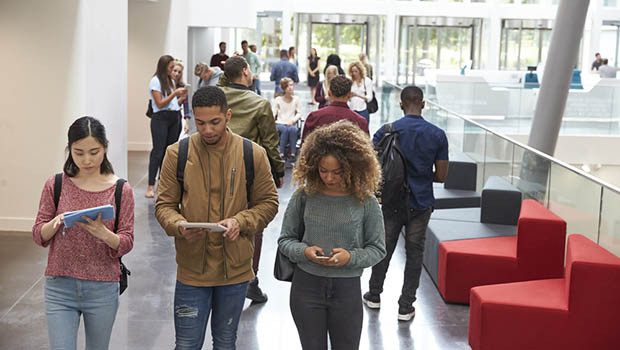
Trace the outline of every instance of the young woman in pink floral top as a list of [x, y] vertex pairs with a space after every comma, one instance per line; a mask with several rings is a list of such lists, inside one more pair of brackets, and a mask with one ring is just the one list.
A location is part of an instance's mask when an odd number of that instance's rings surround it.
[[33, 233], [33, 239], [38, 245], [49, 247], [48, 262], [46, 270], [45, 294], [46, 316], [50, 348], [75, 349], [80, 318], [83, 314], [86, 337], [86, 349], [107, 349], [118, 306], [120, 266], [118, 258], [128, 253], [133, 248], [134, 234], [134, 201], [132, 189], [128, 183], [124, 183], [117, 231], [113, 233], [115, 220], [91, 220], [65, 229], [63, 222], [63, 213], [109, 204], [115, 206], [115, 190], [118, 177], [114, 175], [113, 169], [107, 157], [107, 140], [104, 127], [96, 118], [83, 117], [76, 120], [68, 130], [68, 158], [65, 164], [58, 208], [54, 202], [54, 175], [47, 180], [43, 189]]

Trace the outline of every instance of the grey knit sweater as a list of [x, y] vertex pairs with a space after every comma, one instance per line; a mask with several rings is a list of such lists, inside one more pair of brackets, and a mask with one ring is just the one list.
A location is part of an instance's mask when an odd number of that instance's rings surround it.
[[[329, 196], [319, 193], [307, 195], [304, 216], [305, 231], [302, 243], [297, 240], [299, 222], [300, 198], [300, 191], [296, 191], [291, 197], [284, 215], [281, 233], [278, 242], [280, 251], [284, 254], [301, 269], [313, 275], [325, 277], [354, 277], [361, 276], [364, 268], [372, 266], [379, 262], [386, 255], [384, 225], [382, 213], [377, 200], [374, 196], [368, 198], [362, 203], [353, 196]], [[306, 258], [304, 251], [309, 246], [320, 246], [326, 255], [330, 255], [333, 248], [344, 248], [350, 253], [351, 259], [346, 265], [338, 267], [329, 267], [317, 264]]]

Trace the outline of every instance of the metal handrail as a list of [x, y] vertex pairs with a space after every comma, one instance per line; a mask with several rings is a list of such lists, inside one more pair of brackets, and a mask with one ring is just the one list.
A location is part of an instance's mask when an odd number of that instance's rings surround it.
[[[599, 185], [617, 193], [620, 194], [620, 188], [614, 186], [575, 167], [536, 149], [497, 132], [489, 128], [484, 125], [458, 113], [444, 107], [435, 102], [426, 99], [424, 102], [453, 115], [478, 127], [496, 136], [516, 145], [541, 157], [559, 165], [564, 168], [581, 176]], [[400, 90], [404, 88], [387, 80], [382, 83], [390, 85]]]

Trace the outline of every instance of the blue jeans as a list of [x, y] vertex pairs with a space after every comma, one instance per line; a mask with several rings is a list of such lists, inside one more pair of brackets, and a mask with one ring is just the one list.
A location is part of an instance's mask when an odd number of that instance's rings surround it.
[[44, 292], [45, 296], [46, 320], [47, 324], [50, 349], [76, 349], [77, 334], [81, 315], [83, 315], [86, 341], [86, 349], [93, 350], [107, 350], [119, 302], [119, 282], [106, 282], [83, 280], [70, 277], [56, 276], [46, 276]]
[[290, 154], [294, 156], [296, 153], [296, 146], [298, 135], [299, 128], [295, 125], [290, 126], [281, 124], [276, 124], [278, 131], [280, 135], [280, 153], [286, 155], [286, 145], [289, 145]]
[[197, 287], [186, 285], [177, 280], [176, 285], [174, 303], [174, 318], [176, 337], [176, 350], [192, 349], [200, 350], [204, 342], [206, 329], [210, 314], [213, 315], [211, 324], [213, 345], [214, 350], [234, 349], [237, 336], [237, 329], [246, 296], [248, 282], [231, 285], [208, 287]]
[[255, 79], [252, 84], [250, 88], [254, 91], [259, 95], [261, 95], [260, 80], [261, 79]]
[[370, 115], [367, 109], [360, 111], [354, 111], [356, 112], [362, 116], [367, 122], [369, 125], [369, 119]]

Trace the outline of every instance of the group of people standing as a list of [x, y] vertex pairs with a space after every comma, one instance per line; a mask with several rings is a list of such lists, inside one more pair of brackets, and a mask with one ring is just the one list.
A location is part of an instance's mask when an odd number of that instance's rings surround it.
[[[191, 115], [183, 106], [188, 102], [188, 90], [182, 79], [182, 63], [167, 55], [160, 57], [155, 74], [149, 83], [153, 148], [150, 156], [148, 197], [154, 196], [155, 177], [159, 171], [155, 216], [168, 236], [174, 237], [177, 271], [173, 311], [177, 349], [201, 349], [210, 317], [214, 349], [234, 349], [238, 325], [245, 298], [264, 303], [268, 298], [259, 286], [257, 276], [261, 253], [263, 229], [276, 217], [279, 201], [277, 189], [284, 184], [284, 156], [298, 156], [292, 176], [296, 189], [286, 209], [278, 242], [279, 250], [296, 265], [290, 293], [290, 306], [303, 349], [327, 349], [328, 335], [333, 349], [355, 349], [359, 347], [364, 303], [371, 308], [379, 307], [384, 278], [401, 229], [405, 226], [407, 261], [398, 319], [407, 322], [415, 316], [413, 305], [420, 274], [425, 231], [433, 206], [432, 181], [443, 182], [447, 171], [447, 140], [443, 131], [422, 119], [423, 91], [414, 86], [403, 89], [400, 102], [405, 116], [394, 123], [392, 129], [401, 134], [401, 149], [405, 150], [411, 199], [406, 203], [379, 204], [376, 196], [382, 173], [374, 148], [385, 134], [383, 126], [371, 140], [363, 104], [368, 100], [373, 83], [363, 62], [353, 62], [347, 70], [351, 78], [341, 75], [339, 64], [326, 67], [326, 78], [320, 85], [325, 106], [311, 113], [305, 121], [301, 151], [297, 154], [291, 128], [299, 118], [299, 100], [294, 94], [294, 78], [279, 76], [276, 86], [283, 92], [272, 103], [254, 92], [256, 73], [245, 54], [222, 59], [222, 51], [214, 63], [223, 63], [221, 68], [197, 64], [194, 73], [201, 79], [191, 101]], [[50, 247], [46, 272], [45, 299], [50, 343], [53, 348], [74, 348], [80, 316], [84, 314], [87, 348], [106, 350], [108, 346], [118, 305], [120, 258], [133, 248], [134, 202], [130, 185], [115, 176], [107, 156], [108, 143], [104, 127], [96, 118], [82, 117], [70, 126], [68, 136], [69, 155], [61, 176], [50, 176], [44, 187], [33, 232], [35, 243]], [[117, 220], [88, 219], [71, 227], [64, 227], [63, 213], [113, 203], [117, 211]], [[198, 132], [177, 142], [183, 117], [191, 117]], [[362, 297], [360, 277], [365, 267], [373, 267], [368, 293]], [[309, 72], [318, 81], [319, 58], [313, 50]], [[220, 224], [221, 229], [191, 228], [191, 222]], [[289, 152], [278, 140], [288, 139]], [[279, 69], [285, 73], [291, 68], [283, 63]], [[283, 49], [281, 56], [286, 59], [290, 52]], [[64, 182], [62, 189], [56, 185], [59, 178]], [[327, 61], [340, 61], [332, 56]]]

